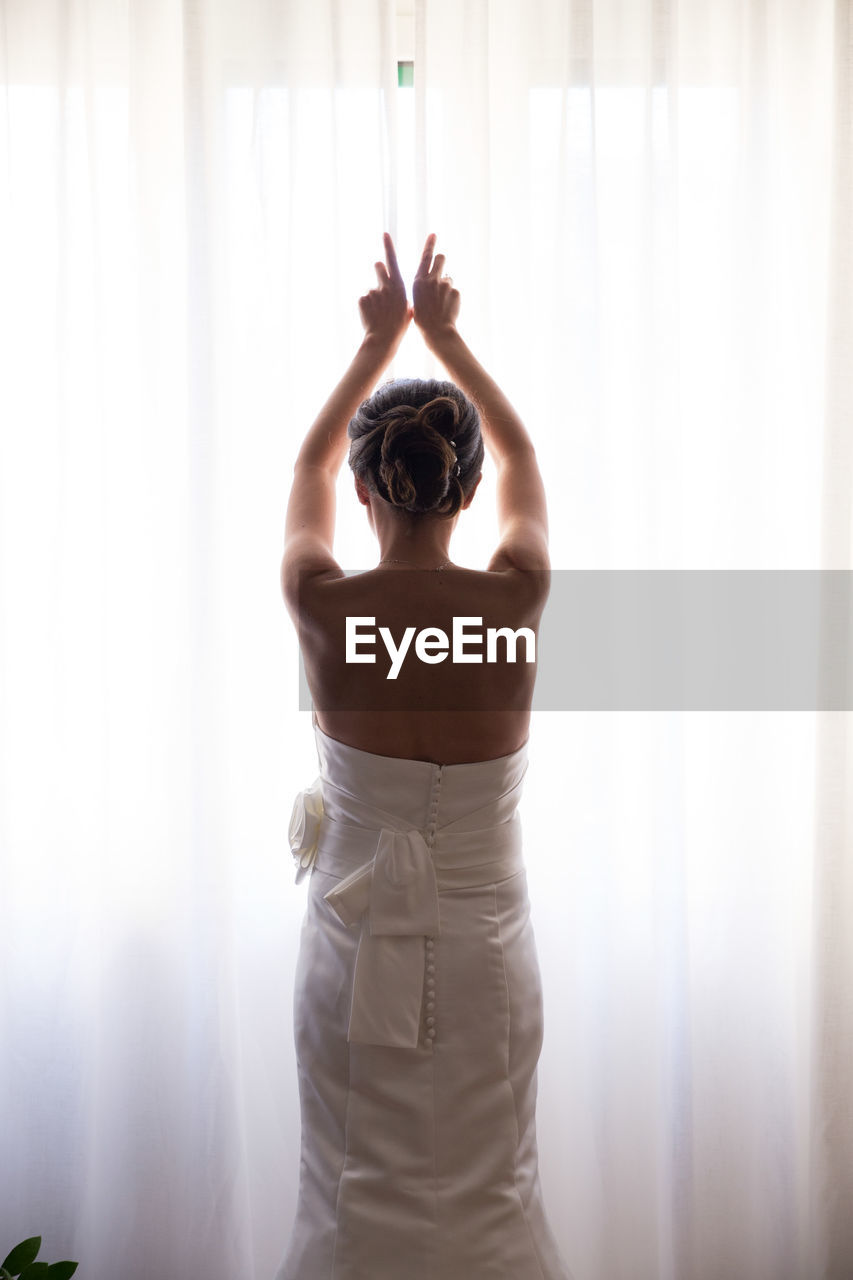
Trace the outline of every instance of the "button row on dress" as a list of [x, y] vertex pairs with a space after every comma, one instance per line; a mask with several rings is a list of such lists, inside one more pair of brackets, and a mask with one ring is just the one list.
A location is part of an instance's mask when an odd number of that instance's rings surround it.
[[431, 1048], [435, 1036], [435, 971], [434, 955], [435, 951], [435, 942], [433, 937], [426, 937], [426, 964], [425, 968], [426, 976], [426, 993], [427, 997], [426, 1006], [426, 1039]]
[[[435, 946], [434, 937], [426, 937], [426, 964], [425, 968], [426, 978], [426, 998], [425, 1037], [427, 1047], [432, 1048], [436, 1036], [435, 1019]], [[427, 836], [428, 847], [432, 849], [434, 843], [438, 822], [438, 815], [443, 768], [439, 765], [434, 780], [428, 815]]]
[[430, 802], [428, 817], [427, 844], [432, 847], [436, 832], [438, 813], [443, 767], [438, 765], [438, 770], [435, 776]]

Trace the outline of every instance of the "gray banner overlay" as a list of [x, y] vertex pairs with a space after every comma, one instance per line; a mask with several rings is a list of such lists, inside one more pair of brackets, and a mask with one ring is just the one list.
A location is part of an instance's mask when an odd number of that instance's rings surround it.
[[[537, 637], [537, 677], [533, 703], [534, 710], [659, 710], [776, 711], [853, 710], [853, 571], [774, 570], [553, 571], [550, 594]], [[311, 698], [300, 659], [300, 709], [311, 709]], [[385, 649], [377, 645], [377, 661], [390, 665]], [[413, 641], [405, 662], [419, 663]], [[363, 667], [352, 665], [352, 681], [357, 683]], [[440, 668], [423, 665], [426, 680]], [[472, 681], [483, 667], [468, 666]], [[518, 661], [524, 657], [524, 644], [518, 644]]]

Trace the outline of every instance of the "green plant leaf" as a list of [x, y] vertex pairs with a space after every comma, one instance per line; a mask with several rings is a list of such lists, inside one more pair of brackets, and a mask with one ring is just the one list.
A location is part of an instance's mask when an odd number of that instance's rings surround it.
[[47, 1273], [49, 1280], [70, 1280], [78, 1268], [78, 1263], [71, 1261], [61, 1261], [51, 1265], [50, 1266]]
[[26, 1239], [14, 1248], [5, 1259], [2, 1265], [12, 1276], [17, 1276], [29, 1265], [34, 1261], [38, 1254], [42, 1241], [41, 1236]]
[[0, 1280], [13, 1280], [11, 1273], [7, 1271], [5, 1267], [0, 1267]]
[[46, 1262], [32, 1262], [21, 1272], [19, 1280], [44, 1280], [48, 1273], [49, 1267]]

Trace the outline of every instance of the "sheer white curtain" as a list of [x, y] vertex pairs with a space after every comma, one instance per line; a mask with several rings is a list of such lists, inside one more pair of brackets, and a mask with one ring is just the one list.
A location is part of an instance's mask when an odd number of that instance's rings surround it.
[[285, 836], [294, 792], [315, 769], [309, 729], [297, 712], [297, 655], [278, 585], [285, 504], [296, 444], [361, 332], [356, 308], [393, 210], [393, 14], [387, 0], [302, 0], [285, 4], [8, 0], [0, 6], [0, 422], [0, 696], [0, 826], [3, 924], [0, 930], [0, 1257], [22, 1236], [43, 1233], [45, 1258], [75, 1257], [90, 1280], [272, 1276], [290, 1228], [298, 1169], [298, 1120], [290, 1006], [302, 895], [295, 892]]
[[[90, 1278], [270, 1277], [290, 1228], [299, 1140], [289, 1003], [303, 894], [292, 887], [284, 836], [293, 792], [315, 775], [309, 725], [296, 708], [297, 656], [277, 587], [284, 505], [297, 441], [358, 339], [355, 298], [368, 286], [386, 224], [411, 267], [424, 232], [438, 230], [463, 295], [462, 330], [526, 414], [549, 480], [556, 568], [849, 568], [851, 559], [853, 266], [850, 0], [765, 3], [418, 0], [415, 10], [416, 89], [397, 93], [392, 5], [384, 0], [211, 3], [0, 2], [0, 593], [0, 991], [0, 1243], [43, 1232], [46, 1255], [76, 1257]], [[846, 1082], [853, 1057], [853, 772], [849, 714], [540, 714], [535, 719], [524, 818], [547, 1005], [539, 1103], [543, 1178], [555, 1228], [577, 1280], [841, 1280], [853, 1271], [853, 1119]], [[369, 561], [371, 539], [342, 479], [339, 554], [352, 568]], [[479, 563], [494, 534], [488, 476], [460, 536], [460, 558]], [[415, 341], [406, 341], [395, 372], [431, 371]]]
[[[445, 233], [474, 344], [499, 371], [530, 424], [549, 481], [555, 566], [562, 568], [716, 569], [851, 568], [853, 431], [850, 371], [853, 240], [850, 4], [540, 1], [528, 5], [426, 0], [418, 11], [416, 58], [420, 194], [428, 223]], [[527, 820], [530, 871], [546, 990], [546, 1042], [541, 1073], [540, 1136], [546, 1194], [567, 1258], [580, 1280], [843, 1277], [853, 1274], [851, 1108], [853, 778], [849, 713], [541, 714], [534, 728]]]

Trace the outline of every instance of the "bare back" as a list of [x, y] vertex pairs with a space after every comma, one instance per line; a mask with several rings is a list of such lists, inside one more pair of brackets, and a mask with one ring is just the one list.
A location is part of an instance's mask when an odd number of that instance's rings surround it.
[[[498, 758], [514, 751], [527, 740], [535, 672], [525, 636], [509, 644], [505, 632], [528, 628], [536, 635], [547, 592], [547, 575], [517, 571], [483, 572], [449, 566], [441, 570], [382, 567], [352, 576], [330, 573], [305, 579], [295, 613], [307, 678], [320, 728], [333, 738], [374, 754], [434, 761], [447, 764]], [[416, 635], [428, 628], [444, 633], [450, 642], [444, 659], [430, 662], [416, 656]], [[414, 628], [404, 657], [397, 657], [397, 674], [392, 680], [393, 656], [379, 632], [384, 626], [399, 655], [406, 630]], [[349, 653], [375, 656], [375, 662], [347, 662], [347, 618], [352, 638], [357, 630], [359, 642]], [[454, 619], [467, 619], [465, 644], [453, 653]], [[486, 640], [490, 629], [497, 633], [490, 662]], [[481, 662], [454, 659], [480, 654]], [[441, 652], [433, 635], [433, 648], [421, 652]]]
[[[531, 439], [514, 408], [462, 339], [456, 325], [461, 300], [429, 235], [413, 282], [411, 308], [391, 237], [385, 233], [386, 261], [375, 263], [378, 285], [358, 300], [365, 335], [350, 364], [309, 429], [296, 460], [287, 513], [281, 587], [297, 629], [319, 726], [329, 737], [373, 754], [450, 764], [497, 759], [515, 752], [527, 739], [535, 676], [535, 645], [549, 582], [545, 491]], [[479, 484], [486, 449], [494, 461], [499, 544], [484, 572], [460, 568], [449, 563], [448, 543], [458, 516], [469, 507]], [[334, 556], [337, 475], [348, 451], [356, 490], [378, 542], [380, 565], [361, 574], [346, 575]], [[444, 367], [452, 383], [406, 379], [378, 386], [412, 320], [430, 352]], [[460, 618], [479, 634], [479, 643], [456, 645]], [[353, 618], [369, 642], [351, 648]], [[392, 645], [405, 655], [392, 673]], [[351, 428], [356, 454], [347, 445]]]

